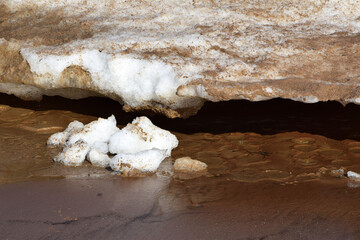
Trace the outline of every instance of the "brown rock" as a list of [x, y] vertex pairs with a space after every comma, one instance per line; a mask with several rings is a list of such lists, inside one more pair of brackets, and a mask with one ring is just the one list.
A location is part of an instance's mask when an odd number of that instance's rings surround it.
[[175, 171], [191, 173], [196, 172], [203, 172], [207, 170], [207, 164], [204, 163], [200, 161], [192, 159], [189, 157], [183, 157], [178, 159], [177, 159], [174, 164], [174, 166], [173, 166]]

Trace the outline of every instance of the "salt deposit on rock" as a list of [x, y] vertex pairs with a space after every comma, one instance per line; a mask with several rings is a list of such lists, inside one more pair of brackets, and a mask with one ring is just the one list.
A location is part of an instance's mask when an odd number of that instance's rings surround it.
[[94, 121], [86, 125], [79, 131], [75, 132], [68, 137], [67, 143], [71, 144], [74, 143], [80, 139], [84, 140], [86, 142], [91, 146], [96, 143], [101, 142], [107, 142], [113, 134], [119, 130], [116, 126], [116, 120], [114, 116], [113, 115], [106, 119], [100, 118], [96, 121]]
[[75, 133], [75, 132], [79, 132], [84, 126], [84, 124], [78, 121], [72, 121], [68, 126], [63, 132], [59, 132], [52, 135], [50, 137], [47, 142], [48, 145], [60, 145], [60, 146], [64, 145], [67, 140], [68, 140], [69, 136]]
[[202, 172], [207, 170], [207, 164], [203, 162], [196, 160], [192, 159], [189, 157], [181, 157], [183, 158], [176, 159], [176, 160], [173, 167], [175, 171], [185, 172], [189, 173], [196, 172]]
[[142, 172], [152, 172], [156, 171], [160, 164], [166, 157], [166, 150], [155, 149], [146, 150], [134, 153], [120, 153], [113, 157], [110, 162], [110, 167], [115, 171], [126, 172], [131, 172], [135, 170]]
[[[54, 160], [70, 166], [78, 166], [82, 164], [86, 157], [89, 162], [96, 166], [105, 168], [110, 166], [114, 171], [118, 171], [130, 175], [136, 171], [142, 173], [156, 171], [160, 164], [165, 158], [170, 156], [173, 148], [177, 147], [178, 141], [175, 135], [154, 125], [147, 117], [139, 117], [129, 124], [120, 131], [116, 126], [116, 120], [114, 116], [111, 116], [107, 119], [100, 118], [86, 125], [76, 121], [70, 123], [66, 130], [62, 132], [53, 134], [48, 140], [48, 145], [64, 145], [63, 152], [56, 156]], [[111, 159], [108, 154], [110, 152], [117, 155]]]
[[196, 112], [205, 101], [223, 101], [233, 99], [245, 99], [256, 101], [280, 97], [311, 103], [320, 101], [335, 100], [344, 103], [360, 103], [360, 69], [358, 65], [360, 58], [360, 23], [359, 18], [360, 0], [305, 0], [301, 1], [285, 0], [234, 1], [224, 0], [199, 0], [193, 1], [173, 0], [115, 1], [85, 0], [64, 1], [60, 0], [3, 0], [0, 4], [0, 92], [15, 95], [27, 100], [38, 100], [44, 95], [58, 95], [75, 99], [91, 96], [106, 96], [121, 102], [126, 110], [151, 109], [171, 117], [187, 116]]
[[64, 131], [51, 135], [47, 142], [50, 145], [64, 145], [63, 152], [56, 156], [54, 160], [70, 166], [78, 166], [83, 163], [87, 154], [92, 150], [92, 153], [88, 156], [90, 162], [94, 162], [94, 165], [105, 167], [107, 167], [109, 160], [103, 155], [106, 155], [108, 151], [108, 142], [112, 134], [119, 130], [116, 126], [116, 120], [114, 116], [111, 116], [107, 119], [100, 118], [97, 120], [85, 125], [83, 123], [76, 121], [71, 122]]
[[65, 164], [63, 165], [72, 166], [80, 166], [84, 161], [86, 156], [90, 149], [90, 148], [89, 144], [82, 140], [78, 140], [77, 142], [65, 146], [62, 153], [58, 154], [54, 159], [55, 162], [59, 162]]
[[171, 150], [178, 146], [178, 141], [175, 135], [154, 125], [148, 118], [144, 117], [137, 117], [133, 122], [111, 136], [109, 143], [109, 151], [114, 154], [125, 153], [136, 153], [141, 151], [153, 149], [154, 148], [162, 150], [165, 150], [165, 155], [170, 157]]

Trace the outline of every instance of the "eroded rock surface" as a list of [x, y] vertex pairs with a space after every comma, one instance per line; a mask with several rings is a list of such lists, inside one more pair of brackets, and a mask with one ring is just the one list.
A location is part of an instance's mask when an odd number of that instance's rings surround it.
[[309, 0], [297, 1], [289, 0], [231, 1], [227, 0], [114, 1], [109, 2], [77, 0], [72, 1], [48, 0], [33, 1], [29, 0], [2, 0], [0, 10], [0, 92], [13, 94], [24, 99], [40, 99], [42, 95], [58, 95], [76, 99], [91, 96], [106, 96], [122, 102], [126, 111], [148, 109], [163, 113], [170, 117], [184, 117], [195, 113], [205, 101], [223, 101], [234, 99], [264, 100], [278, 97], [307, 102], [334, 100], [342, 102], [360, 102], [360, 69], [358, 65], [360, 58], [360, 0]]

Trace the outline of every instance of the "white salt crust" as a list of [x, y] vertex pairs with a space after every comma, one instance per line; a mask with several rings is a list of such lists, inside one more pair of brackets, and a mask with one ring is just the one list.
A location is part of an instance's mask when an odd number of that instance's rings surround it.
[[68, 139], [70, 135], [83, 129], [84, 128], [84, 124], [78, 121], [72, 121], [68, 126], [63, 132], [59, 132], [52, 135], [50, 137], [47, 142], [48, 145], [64, 145], [65, 143]]
[[113, 93], [121, 97], [124, 102], [132, 107], [136, 107], [145, 105], [150, 101], [156, 101], [170, 106], [170, 101], [181, 100], [176, 94], [176, 90], [183, 82], [177, 78], [172, 67], [158, 60], [145, 60], [137, 59], [130, 55], [116, 54], [108, 54], [95, 49], [84, 49], [79, 51], [75, 51], [67, 55], [49, 54], [45, 53], [40, 49], [35, 50], [30, 48], [25, 48], [20, 51], [25, 60], [26, 59], [30, 66], [31, 71], [36, 74], [35, 81], [36, 85], [48, 85], [55, 84], [60, 81], [61, 74], [68, 66], [79, 66], [90, 73], [92, 79], [91, 83], [95, 89], [102, 89], [102, 91]]
[[108, 153], [109, 151], [108, 144], [107, 142], [95, 141], [91, 148], [97, 150], [99, 152], [104, 153]]
[[66, 145], [61, 153], [57, 155], [54, 159], [55, 162], [59, 162], [65, 164], [63, 165], [72, 166], [80, 166], [84, 161], [86, 156], [90, 149], [90, 148], [89, 144], [82, 140], [78, 140], [78, 141], [72, 144]]
[[141, 151], [148, 150], [155, 148], [165, 151], [166, 156], [170, 156], [171, 150], [178, 146], [178, 141], [175, 135], [154, 125], [148, 118], [144, 117], [137, 117], [133, 122], [111, 136], [109, 143], [109, 151], [114, 154], [125, 153], [136, 153]]
[[[64, 131], [51, 135], [47, 142], [48, 145], [57, 145], [64, 146], [62, 153], [55, 157], [54, 161], [63, 163], [64, 165], [73, 166], [79, 166], [84, 162], [86, 155], [90, 162], [97, 166], [105, 167], [109, 167], [109, 159], [106, 158], [108, 150], [108, 142], [112, 134], [119, 130], [116, 126], [116, 120], [113, 115], [106, 119], [100, 118], [97, 120], [85, 125], [83, 123], [76, 121], [71, 122]], [[92, 154], [89, 154], [90, 150]]]
[[87, 159], [92, 165], [104, 168], [109, 167], [110, 160], [111, 160], [109, 156], [105, 153], [101, 152], [94, 148], [90, 150], [87, 155]]
[[[69, 166], [79, 166], [84, 162], [85, 158], [95, 166], [106, 168], [110, 166], [114, 171], [127, 172], [135, 169], [141, 172], [152, 172], [156, 171], [162, 161], [167, 157], [171, 155], [171, 150], [178, 145], [178, 141], [175, 135], [154, 125], [147, 117], [139, 117], [133, 120], [134, 121], [121, 130], [116, 127], [116, 120], [114, 116], [111, 116], [107, 119], [100, 118], [84, 126], [81, 122], [75, 121], [69, 124], [65, 131], [53, 134], [48, 140], [48, 145], [59, 145], [63, 146], [63, 151], [55, 157], [54, 161], [59, 162]], [[109, 151], [118, 155], [112, 158], [108, 155]]]
[[91, 146], [96, 142], [108, 142], [112, 134], [119, 130], [116, 126], [116, 120], [114, 116], [113, 115], [106, 119], [100, 118], [96, 121], [94, 121], [86, 125], [79, 131], [69, 136], [67, 143], [71, 144], [74, 143], [80, 139], [81, 139], [86, 142]]
[[146, 150], [134, 153], [129, 154], [125, 153], [121, 153], [112, 158], [110, 162], [110, 167], [115, 171], [128, 171], [134, 169], [140, 170], [142, 172], [152, 172], [156, 171], [160, 164], [166, 157], [166, 151], [157, 149], [153, 148], [155, 149]]
[[[213, 80], [251, 83], [265, 79], [283, 79], [289, 76], [281, 72], [282, 66], [300, 66], [296, 63], [302, 60], [292, 56], [312, 57], [312, 51], [291, 45], [292, 39], [315, 39], [322, 36], [339, 33], [358, 34], [360, 30], [359, 14], [360, 10], [360, 0], [308, 0], [298, 1], [288, 0], [232, 1], [154, 0], [132, 1], [114, 0], [110, 1], [96, 0], [2, 0], [3, 5], [12, 12], [30, 10], [35, 14], [40, 13], [46, 15], [60, 12], [62, 18], [90, 24], [93, 35], [85, 39], [78, 38], [60, 45], [39, 45], [37, 36], [31, 36], [23, 41], [14, 39], [8, 40], [0, 39], [0, 46], [14, 45], [19, 46], [20, 52], [29, 65], [33, 78], [28, 86], [10, 83], [0, 83], [0, 91], [24, 98], [39, 99], [43, 94], [50, 95], [55, 94], [50, 90], [63, 89], [56, 94], [72, 98], [79, 98], [79, 93], [70, 92], [70, 88], [77, 87], [115, 98], [132, 107], [164, 107], [174, 109], [200, 106], [202, 102], [197, 97], [212, 101], [204, 86], [178, 88], [194, 80], [208, 80], [207, 72], [222, 72]], [[78, 66], [90, 74], [90, 81], [80, 86], [68, 86], [61, 81], [61, 75], [69, 66]], [[251, 100], [259, 101], [279, 96], [274, 89], [267, 89], [265, 96], [251, 96]], [[299, 95], [291, 99], [308, 102], [318, 102], [317, 96], [305, 96]], [[277, 67], [262, 67], [261, 63], [268, 58], [280, 63]], [[209, 28], [209, 33], [199, 30], [203, 28]], [[239, 57], [234, 57], [229, 53], [236, 53]]]

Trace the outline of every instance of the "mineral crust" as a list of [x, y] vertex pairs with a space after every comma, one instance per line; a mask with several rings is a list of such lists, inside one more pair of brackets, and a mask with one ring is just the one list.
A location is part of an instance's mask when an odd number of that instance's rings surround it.
[[12, 94], [26, 100], [39, 100], [44, 95], [58, 95], [73, 99], [84, 98], [90, 96], [105, 96], [121, 102], [127, 111], [148, 109], [165, 114], [169, 117], [185, 117], [196, 113], [205, 101], [225, 101], [235, 99], [245, 99], [257, 101], [275, 98], [285, 98], [310, 103], [321, 101], [335, 100], [344, 103], [360, 103], [360, 67], [360, 0], [241, 0], [161, 0], [110, 1], [90, 0], [0, 0], [0, 92]]

